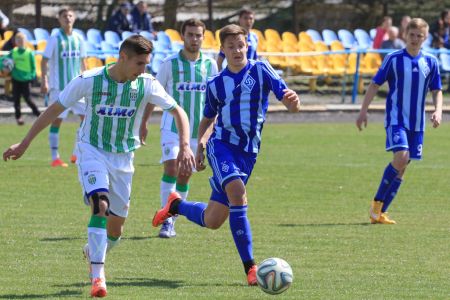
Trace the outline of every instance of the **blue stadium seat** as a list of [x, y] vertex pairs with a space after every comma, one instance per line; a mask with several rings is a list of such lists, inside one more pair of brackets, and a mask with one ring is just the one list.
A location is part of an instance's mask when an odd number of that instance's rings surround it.
[[157, 74], [162, 63], [166, 57], [167, 55], [164, 53], [160, 52], [156, 52], [153, 56], [152, 54], [151, 68], [151, 72], [154, 74]]
[[93, 28], [91, 28], [87, 30], [87, 40], [93, 44], [98, 48], [102, 47], [101, 46], [101, 43], [103, 40], [100, 30]]
[[103, 41], [99, 44], [101, 44], [101, 49], [104, 53], [101, 55], [98, 56], [103, 59], [107, 56], [119, 57], [118, 56], [118, 49], [106, 41]]
[[118, 48], [119, 42], [121, 41], [121, 37], [116, 32], [112, 31], [106, 31], [104, 34], [104, 41], [105, 41], [113, 46], [113, 47]]
[[351, 32], [345, 29], [341, 29], [339, 30], [338, 31], [338, 36], [340, 40], [346, 49], [350, 49], [356, 46], [357, 44], [355, 38]]
[[172, 51], [173, 53], [177, 53], [184, 48], [184, 44], [179, 42], [173, 42], [172, 45]]
[[373, 42], [368, 33], [363, 29], [355, 29], [354, 34], [360, 48], [366, 49], [371, 47]]
[[50, 36], [54, 36], [59, 32], [60, 28], [53, 28], [50, 33]]
[[128, 31], [123, 31], [121, 35], [122, 41], [124, 40], [130, 36], [135, 34], [135, 33]]
[[98, 50], [95, 45], [90, 42], [86, 40], [85, 39], [84, 43], [87, 54], [87, 56], [96, 56], [99, 54], [95, 53], [95, 52], [99, 51]]
[[324, 29], [322, 32], [322, 36], [324, 41], [327, 46], [330, 46], [333, 41], [339, 40], [335, 32], [329, 29]]
[[46, 29], [42, 28], [35, 28], [33, 31], [36, 41], [44, 40], [47, 41], [50, 35], [48, 31]]
[[87, 37], [84, 31], [80, 29], [77, 28], [73, 28], [73, 32], [77, 34], [85, 41], [87, 41]]
[[159, 31], [157, 34], [157, 39], [159, 43], [161, 43], [164, 48], [168, 49], [172, 49], [172, 43], [170, 38], [168, 34], [163, 31]]
[[375, 38], [376, 34], [376, 28], [372, 28], [371, 30], [370, 28], [369, 34], [372, 40]]
[[140, 35], [151, 41], [153, 41], [155, 39], [152, 33], [151, 33], [147, 31], [142, 31], [138, 33], [140, 34]]
[[313, 41], [314, 42], [319, 41], [323, 41], [322, 37], [318, 31], [313, 29], [309, 29], [305, 32], [311, 37]]
[[34, 45], [38, 44], [37, 43], [37, 42], [34, 37], [33, 35], [28, 29], [24, 28], [18, 28], [18, 31], [23, 33], [26, 37], [28, 41], [29, 42]]

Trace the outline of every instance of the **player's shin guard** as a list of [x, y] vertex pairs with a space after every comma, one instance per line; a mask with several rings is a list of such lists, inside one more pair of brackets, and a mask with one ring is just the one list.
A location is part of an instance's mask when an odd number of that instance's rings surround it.
[[176, 183], [176, 193], [177, 191], [180, 195], [182, 200], [186, 200], [189, 192], [189, 184], [182, 184]]
[[382, 178], [377, 192], [374, 199], [377, 201], [384, 201], [388, 190], [390, 186], [398, 174], [398, 171], [393, 167], [391, 163], [390, 162], [386, 168], [385, 167], [384, 173]]
[[243, 206], [230, 206], [230, 210], [229, 219], [230, 227], [234, 240], [235, 244], [240, 256], [243, 263], [253, 261], [252, 233], [249, 221], [247, 217], [247, 205]]
[[183, 215], [189, 220], [203, 227], [205, 227], [204, 218], [204, 213], [208, 204], [201, 202], [195, 202], [183, 201], [183, 200], [179, 202], [178, 207], [178, 214]]
[[113, 237], [108, 235], [107, 238], [107, 247], [106, 251], [107, 253], [116, 246], [120, 243], [121, 237]]
[[107, 218], [94, 215], [92, 215], [90, 222], [88, 226], [88, 237], [89, 253], [92, 270], [92, 278], [104, 278], [104, 265], [106, 256], [107, 242], [107, 233], [106, 228]]
[[384, 199], [383, 204], [381, 211], [383, 213], [387, 211], [389, 206], [393, 200], [397, 193], [399, 189], [402, 182], [402, 179], [398, 178], [395, 178], [388, 189]]
[[168, 176], [170, 175], [163, 174], [160, 184], [160, 191], [161, 207], [164, 207], [170, 194], [175, 191], [175, 189], [176, 177]]

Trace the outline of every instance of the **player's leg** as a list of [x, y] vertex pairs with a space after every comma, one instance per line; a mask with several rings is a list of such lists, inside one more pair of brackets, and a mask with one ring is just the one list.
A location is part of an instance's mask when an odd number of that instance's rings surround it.
[[19, 81], [12, 79], [12, 93], [14, 105], [15, 115], [16, 121], [18, 125], [23, 125], [24, 123], [23, 119], [21, 117], [21, 107], [20, 102], [22, 91], [21, 85]]
[[40, 114], [39, 110], [34, 102], [31, 98], [30, 87], [31, 84], [28, 80], [27, 82], [23, 82], [23, 96], [25, 101], [32, 111], [34, 115], [38, 117]]
[[[51, 165], [54, 167], [67, 167], [68, 165], [61, 160], [59, 153], [59, 132], [62, 120], [66, 118], [68, 114], [68, 110], [66, 110], [60, 114], [56, 120], [52, 122], [49, 131], [49, 136], [48, 136], [51, 153], [52, 161]], [[49, 104], [51, 104], [58, 100], [59, 95], [59, 91], [52, 89], [49, 93]]]

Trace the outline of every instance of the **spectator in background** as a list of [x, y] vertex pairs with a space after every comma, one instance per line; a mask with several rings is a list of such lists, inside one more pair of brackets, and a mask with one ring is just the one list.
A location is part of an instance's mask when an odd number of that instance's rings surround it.
[[430, 28], [430, 33], [432, 37], [432, 47], [437, 48], [441, 48], [443, 47], [450, 48], [449, 39], [449, 32], [450, 14], [449, 10], [445, 10], [441, 12], [440, 17]]
[[389, 29], [392, 25], [392, 18], [388, 16], [385, 16], [381, 25], [376, 29], [376, 33], [375, 37], [373, 41], [373, 49], [380, 49], [382, 42], [388, 39], [388, 31]]
[[139, 1], [136, 6], [132, 9], [131, 14], [132, 18], [133, 32], [138, 33], [141, 31], [147, 31], [151, 33], [156, 37], [156, 33], [153, 28], [151, 21], [151, 17], [149, 13], [148, 12], [148, 8], [147, 3], [143, 1]]
[[2, 40], [4, 37], [4, 32], [5, 32], [7, 27], [9, 24], [9, 19], [0, 9], [0, 36]]
[[32, 50], [25, 47], [26, 37], [23, 33], [20, 32], [15, 35], [15, 42], [17, 46], [12, 49], [8, 56], [13, 60], [14, 66], [11, 72], [13, 97], [16, 121], [18, 125], [23, 125], [24, 121], [21, 117], [21, 108], [20, 101], [22, 96], [27, 104], [31, 109], [35, 116], [39, 116], [40, 112], [35, 104], [31, 99], [30, 94], [30, 88], [31, 82], [36, 78], [36, 64], [34, 54]]
[[[239, 13], [239, 17], [238, 21], [239, 25], [245, 29], [247, 33], [247, 42], [248, 44], [247, 59], [257, 60], [257, 54], [258, 38], [256, 34], [251, 31], [255, 21], [254, 12], [248, 9], [242, 9]], [[217, 60], [218, 67], [219, 71], [222, 70], [222, 65], [225, 58], [224, 52], [220, 51]]]
[[127, 2], [122, 2], [124, 3], [121, 3], [118, 10], [112, 15], [108, 21], [108, 24], [106, 30], [113, 31], [119, 34], [119, 36], [125, 31], [132, 31], [133, 29], [133, 21], [130, 13], [131, 9], [131, 5]]
[[406, 40], [406, 30], [407, 26], [411, 19], [411, 17], [407, 15], [406, 15], [402, 17], [399, 30], [399, 34], [398, 36], [401, 40], [405, 42]]
[[[405, 47], [406, 45], [399, 37], [399, 30], [396, 26], [391, 26], [388, 30], [388, 40], [384, 41], [381, 45], [381, 49], [401, 49]], [[385, 56], [385, 55], [386, 54], [382, 55]]]

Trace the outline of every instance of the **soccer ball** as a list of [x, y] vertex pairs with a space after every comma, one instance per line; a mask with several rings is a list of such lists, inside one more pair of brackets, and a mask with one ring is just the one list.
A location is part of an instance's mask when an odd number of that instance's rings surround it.
[[256, 275], [258, 284], [261, 289], [265, 292], [271, 294], [279, 294], [287, 290], [290, 286], [293, 280], [293, 274], [292, 270], [290, 266], [285, 260], [278, 258], [268, 258], [261, 262], [258, 266]]
[[14, 61], [10, 58], [6, 58], [4, 59], [3, 60], [3, 70], [5, 70], [9, 72], [11, 72], [14, 67]]

